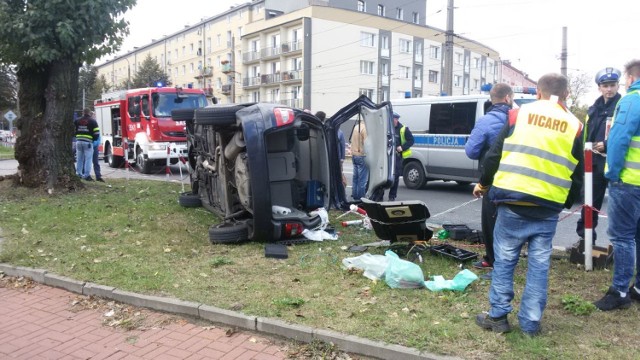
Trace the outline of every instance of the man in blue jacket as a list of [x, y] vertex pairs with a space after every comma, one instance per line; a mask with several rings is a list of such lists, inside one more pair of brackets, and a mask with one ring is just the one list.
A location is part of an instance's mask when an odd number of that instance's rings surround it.
[[[608, 213], [609, 217], [608, 234], [613, 245], [614, 267], [612, 285], [603, 298], [594, 303], [596, 307], [603, 311], [627, 308], [631, 305], [631, 300], [640, 301], [640, 275], [636, 273], [640, 268], [640, 82], [640, 59], [629, 61], [625, 66], [627, 93], [618, 103], [614, 114], [610, 132], [607, 143], [607, 167], [604, 174], [609, 181]], [[630, 288], [630, 283], [634, 277], [635, 272], [635, 280]]]
[[[478, 119], [473, 129], [465, 146], [465, 153], [471, 159], [478, 160], [481, 165], [487, 151], [494, 142], [498, 134], [507, 122], [508, 112], [511, 108], [513, 104], [513, 91], [509, 85], [502, 83], [498, 83], [493, 86], [490, 91], [490, 99], [492, 104], [485, 115]], [[483, 196], [481, 214], [481, 224], [485, 248], [485, 255], [481, 261], [474, 262], [473, 266], [480, 269], [492, 269], [494, 260], [493, 239], [493, 235], [496, 219], [496, 206], [490, 201], [488, 196]], [[487, 279], [491, 278], [490, 272], [480, 277]]]

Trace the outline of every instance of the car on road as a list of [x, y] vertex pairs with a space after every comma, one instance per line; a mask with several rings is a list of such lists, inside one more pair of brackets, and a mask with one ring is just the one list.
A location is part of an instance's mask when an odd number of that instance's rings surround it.
[[209, 238], [212, 243], [234, 243], [249, 240], [270, 242], [299, 237], [304, 230], [314, 230], [323, 223], [322, 213], [314, 210], [332, 207], [348, 209], [339, 160], [337, 128], [353, 116], [364, 122], [368, 130], [366, 149], [370, 174], [368, 196], [384, 190], [393, 183], [394, 144], [392, 112], [390, 103], [374, 104], [367, 96], [362, 96], [340, 110], [324, 123], [311, 113], [279, 104], [263, 103], [216, 105], [195, 109], [178, 109], [171, 112], [174, 121], [185, 121], [190, 172], [191, 191], [180, 195], [179, 204], [188, 207], [202, 206], [223, 218], [222, 223], [209, 227]]

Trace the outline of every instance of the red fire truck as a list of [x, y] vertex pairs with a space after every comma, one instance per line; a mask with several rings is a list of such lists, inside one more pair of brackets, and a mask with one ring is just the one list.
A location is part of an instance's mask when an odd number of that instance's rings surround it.
[[101, 99], [94, 102], [96, 118], [101, 131], [102, 139], [102, 149], [105, 161], [113, 168], [121, 167], [127, 159], [137, 167], [141, 172], [146, 174], [151, 173], [154, 165], [165, 165], [167, 156], [167, 146], [171, 144], [170, 161], [176, 164], [179, 155], [187, 156], [185, 121], [173, 121], [171, 117], [171, 111], [177, 109], [205, 107], [208, 103], [204, 91], [200, 89], [188, 89], [165, 87], [156, 87], [114, 91], [103, 95]]

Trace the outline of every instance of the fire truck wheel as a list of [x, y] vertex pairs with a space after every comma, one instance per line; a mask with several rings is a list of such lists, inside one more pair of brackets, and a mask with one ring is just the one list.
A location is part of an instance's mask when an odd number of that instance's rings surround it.
[[226, 222], [216, 225], [212, 225], [209, 229], [209, 236], [211, 244], [224, 244], [239, 243], [248, 240], [248, 228], [246, 224], [242, 223], [237, 223]]
[[171, 115], [173, 120], [176, 121], [189, 121], [193, 120], [194, 114], [194, 110], [196, 109], [191, 108], [189, 109], [176, 109], [172, 110]]
[[144, 155], [141, 149], [139, 147], [137, 150], [136, 161], [136, 165], [141, 173], [146, 174], [150, 174], [152, 169], [152, 162], [147, 159], [145, 159]]
[[410, 189], [420, 189], [426, 182], [424, 170], [421, 164], [417, 161], [413, 161], [408, 163], [404, 167], [403, 176], [403, 180], [406, 187]]
[[179, 195], [179, 203], [181, 206], [190, 208], [193, 207], [198, 207], [202, 206], [202, 202], [197, 193], [188, 192], [184, 192]]
[[220, 106], [195, 109], [194, 123], [198, 125], [209, 125], [223, 127], [231, 126], [236, 124], [236, 112], [246, 106], [242, 105], [234, 105], [230, 106]]
[[105, 150], [105, 157], [110, 168], [119, 168], [122, 166], [123, 162], [123, 158], [119, 156], [115, 156], [113, 153], [111, 146], [107, 146]]

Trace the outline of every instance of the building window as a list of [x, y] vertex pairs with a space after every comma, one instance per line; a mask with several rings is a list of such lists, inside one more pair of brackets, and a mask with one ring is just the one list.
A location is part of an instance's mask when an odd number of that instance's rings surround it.
[[403, 39], [399, 39], [400, 51], [400, 52], [405, 53], [410, 53], [411, 51], [411, 40]]
[[381, 75], [386, 76], [390, 75], [389, 74], [389, 68], [388, 63], [382, 63], [381, 66]]
[[420, 17], [418, 12], [413, 12], [412, 15], [412, 22], [416, 24], [419, 24], [420, 22]]
[[430, 58], [435, 59], [440, 59], [440, 50], [441, 50], [439, 46], [435, 46], [431, 45], [429, 50], [430, 56]]
[[405, 19], [404, 18], [404, 12], [402, 8], [397, 8], [396, 11], [396, 19], [401, 20]]
[[376, 43], [375, 40], [376, 42], [375, 34], [366, 32], [361, 32], [361, 46], [371, 47], [375, 47]]
[[438, 81], [438, 73], [437, 71], [429, 70], [428, 81], [431, 83], [437, 83]]
[[454, 75], [454, 79], [453, 77], [454, 83], [454, 87], [460, 87], [461, 85], [461, 83], [462, 77], [458, 75]]
[[454, 55], [454, 60], [456, 64], [463, 64], [463, 54], [458, 52], [457, 51]]
[[186, 65], [182, 65], [182, 74], [185, 75], [186, 75]]
[[357, 10], [360, 12], [366, 12], [366, 2], [362, 0], [358, 0], [357, 5]]
[[186, 46], [183, 46], [182, 49], [182, 56], [185, 57], [186, 55]]
[[194, 51], [194, 45], [192, 42], [190, 45], [190, 54], [193, 55]]
[[360, 88], [359, 91], [359, 95], [365, 95], [370, 99], [372, 99], [373, 95], [373, 89]]
[[379, 4], [377, 8], [377, 12], [379, 16], [385, 16], [386, 14], [386, 10], [384, 5], [380, 4]]
[[421, 68], [416, 68], [414, 71], [414, 79], [420, 81], [422, 78], [422, 72]]
[[190, 73], [193, 74], [194, 72], [194, 63], [190, 63]]
[[474, 79], [473, 81], [474, 83], [474, 87], [472, 88], [476, 89], [479, 89], [479, 81], [478, 79]]
[[360, 68], [361, 74], [372, 75], [374, 74], [374, 67], [375, 63], [371, 61], [360, 61]]
[[389, 37], [386, 35], [381, 35], [381, 48], [387, 50], [389, 49]]
[[478, 57], [474, 58], [474, 68], [478, 69], [480, 66], [480, 58], [476, 58]]
[[399, 78], [408, 79], [410, 79], [410, 67], [404, 66], [399, 66]]

